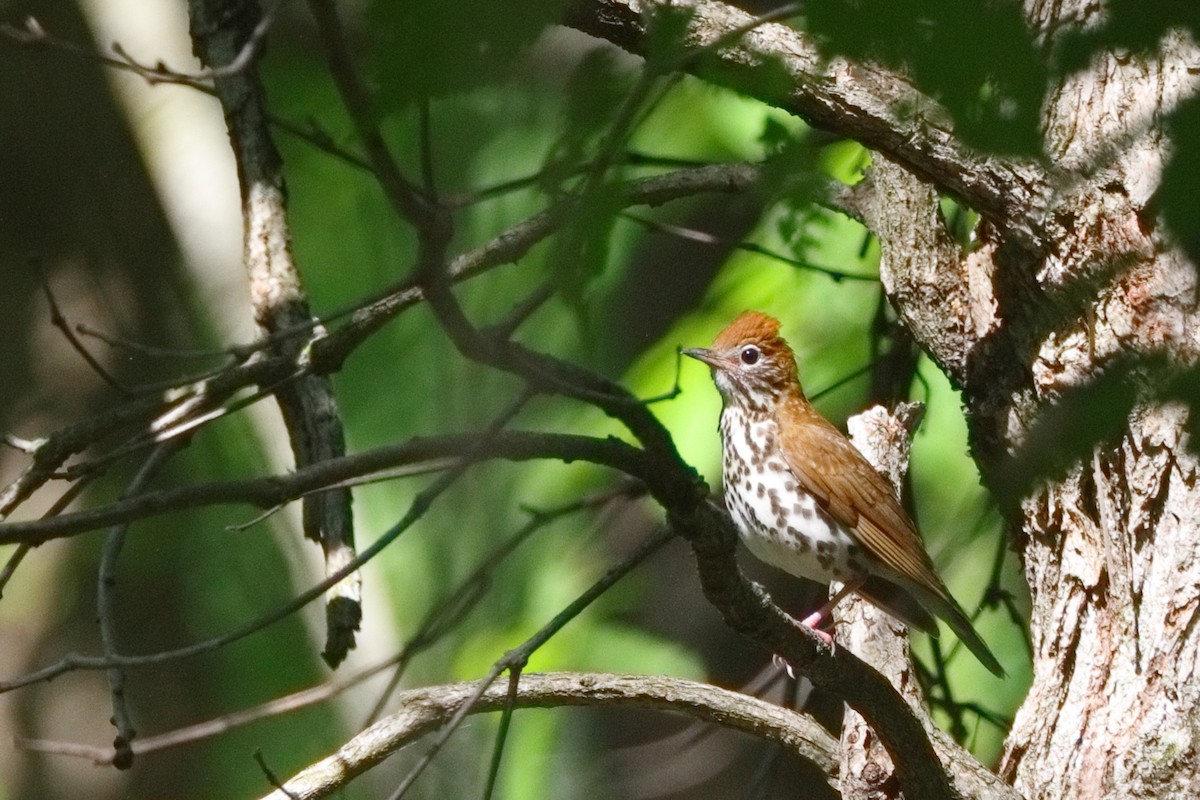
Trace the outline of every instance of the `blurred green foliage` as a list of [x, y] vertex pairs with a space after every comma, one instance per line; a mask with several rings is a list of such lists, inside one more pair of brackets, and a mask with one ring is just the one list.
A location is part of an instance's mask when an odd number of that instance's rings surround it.
[[542, 32], [559, 19], [567, 0], [513, 0], [502, 4], [484, 0], [461, 0], [450, 7], [438, 0], [376, 1], [369, 3], [366, 18], [370, 31], [370, 58], [380, 83], [379, 99], [385, 107], [403, 107], [411, 103], [494, 85], [505, 78]]
[[[867, 366], [879, 286], [868, 280], [843, 280], [735, 246], [743, 242], [805, 264], [859, 276], [876, 274], [878, 245], [858, 223], [813, 204], [826, 181], [856, 182], [870, 158], [858, 144], [820, 137], [774, 108], [694, 78], [665, 78], [682, 54], [674, 42], [686, 13], [669, 14], [652, 27], [653, 82], [643, 78], [642, 62], [550, 25], [563, 10], [563, 0], [369, 3], [353, 32], [364, 53], [385, 137], [406, 173], [420, 175], [419, 105], [429, 103], [433, 168], [439, 196], [456, 201], [454, 253], [477, 246], [571, 192], [591, 190], [564, 232], [516, 263], [480, 276], [457, 290], [475, 323], [499, 320], [524, 296], [552, 277], [559, 293], [518, 331], [523, 343], [602, 371], [645, 398], [682, 390], [654, 407], [683, 454], [716, 488], [719, 482], [718, 397], [703, 366], [678, 362], [677, 347], [704, 345], [738, 312], [752, 307], [777, 315], [796, 350], [803, 382], [823, 411], [838, 421], [861, 409], [868, 389], [866, 376], [823, 391]], [[1137, 28], [1115, 24], [1136, 14], [1133, 3], [1112, 3], [1113, 24], [1071, 39], [1055, 65], [1023, 23], [1017, 3], [823, 2], [809, 3], [800, 24], [819, 36], [826, 53], [906, 67], [920, 88], [942, 101], [965, 143], [988, 152], [1044, 156], [1037, 116], [1055, 69], [1076, 68], [1095, 47], [1147, 47], [1171, 24], [1197, 25], [1193, 13], [1146, 15]], [[474, 468], [369, 569], [362, 664], [392, 653], [497, 544], [528, 520], [526, 505], [546, 509], [607, 485], [612, 476], [583, 464], [535, 463]], [[245, 514], [192, 511], [172, 518], [173, 534], [134, 534], [122, 566], [122, 620], [142, 633], [141, 650], [172, 646], [229, 629], [293, 593], [295, 549], [311, 547], [280, 519], [241, 533], [221, 530]], [[481, 606], [410, 666], [406, 686], [475, 678], [587, 588], [658, 519], [653, 504], [642, 502], [617, 514], [591, 512], [557, 520], [498, 565]], [[355, 352], [335, 378], [351, 452], [430, 433], [481, 429], [515, 395], [515, 380], [461, 359], [424, 307], [416, 306]], [[662, 552], [567, 627], [535, 656], [529, 668], [647, 672], [701, 679], [722, 668], [744, 677], [758, 665], [713, 664], [738, 650], [704, 604], [679, 548]], [[281, 132], [295, 250], [316, 312], [338, 310], [409, 275], [417, 243], [366, 172]], [[1000, 524], [969, 457], [960, 399], [931, 364], [923, 363], [912, 396], [928, 403], [927, 417], [915, 440], [912, 470], [919, 522], [953, 593], [970, 610], [993, 572]], [[244, 707], [319, 681], [317, 608], [304, 617], [187, 664], [130, 679], [140, 710], [147, 734]], [[136, 773], [127, 795], [251, 796], [265, 789], [263, 777], [247, 754], [258, 747], [282, 776], [330, 751], [360, 726], [375, 695], [335, 709], [325, 706], [270, 720], [145, 762], [164, 766]], [[500, 773], [502, 797], [621, 795], [620, 786], [576, 779], [597, 773], [597, 742], [621, 738], [573, 712], [519, 712]], [[715, 234], [708, 243], [668, 236], [616, 212], [613, 187], [625, 178], [662, 172], [677, 163], [768, 160], [774, 171], [753, 202], [703, 198], [635, 212], [650, 221]], [[332, 141], [355, 150], [351, 130], [312, 38], [301, 22], [274, 37], [262, 67], [272, 110], [287, 120], [312, 120]], [[1013, 677], [1000, 683], [969, 658], [954, 658], [950, 675], [959, 697], [1008, 716], [1020, 700], [1028, 679], [1022, 632], [1000, 610], [986, 610], [977, 625]], [[175, 466], [170, 480], [181, 483], [254, 474], [264, 467], [254, 422], [239, 420], [215, 425]], [[1199, 174], [1195, 101], [1174, 112], [1180, 143], [1163, 179], [1163, 218], [1195, 256], [1200, 235], [1190, 194]], [[418, 788], [418, 796], [476, 793], [483, 782], [495, 719], [470, 724]], [[421, 476], [355, 489], [355, 511], [361, 547], [398, 520], [429, 479]], [[518, 417], [515, 427], [623, 436], [624, 430], [592, 408], [539, 397]], [[82, 539], [53, 614], [68, 617], [90, 607], [97, 539]], [[352, 784], [345, 797], [384, 796], [415, 755], [407, 750], [379, 777]], [[970, 740], [985, 763], [996, 756], [1004, 732], [981, 724]], [[947, 200], [960, 243], [969, 247], [974, 213]], [[1002, 564], [1000, 587], [1021, 598], [1020, 576], [1012, 557]], [[786, 90], [780, 69], [766, 67], [758, 95]], [[642, 92], [623, 128], [614, 131], [614, 117], [633, 92]], [[91, 629], [78, 623], [61, 639], [91, 641]], [[601, 173], [587, 169], [606, 150], [616, 155]], [[519, 189], [492, 194], [483, 190], [526, 177]], [[99, 499], [120, 491], [116, 479], [93, 493]]]

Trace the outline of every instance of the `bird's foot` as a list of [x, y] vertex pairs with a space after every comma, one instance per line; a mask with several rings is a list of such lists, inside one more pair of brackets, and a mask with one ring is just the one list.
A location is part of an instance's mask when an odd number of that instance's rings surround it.
[[833, 645], [833, 634], [821, 630], [820, 624], [826, 615], [819, 609], [800, 620], [800, 624], [817, 634], [817, 638], [830, 645]]
[[[828, 645], [833, 646], [833, 636], [819, 627], [827, 613], [819, 610], [800, 620], [800, 624], [812, 631], [821, 641]], [[793, 666], [779, 654], [772, 655], [772, 661], [776, 668], [786, 672], [790, 679], [795, 679], [797, 674]]]
[[811, 630], [826, 644], [832, 645], [833, 641], [832, 635], [819, 627], [826, 615], [823, 610], [818, 610], [801, 620], [801, 624], [805, 627]]
[[772, 654], [772, 662], [776, 669], [785, 672], [790, 679], [797, 680], [797, 673], [791, 664], [779, 654]]

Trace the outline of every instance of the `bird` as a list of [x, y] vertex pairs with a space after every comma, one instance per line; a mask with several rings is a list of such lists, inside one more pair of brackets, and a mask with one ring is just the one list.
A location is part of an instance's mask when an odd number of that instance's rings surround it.
[[793, 350], [780, 335], [780, 321], [757, 311], [745, 311], [718, 334], [710, 348], [687, 348], [681, 352], [708, 365], [723, 402], [719, 425], [722, 441], [725, 503], [743, 542], [756, 558], [789, 574], [823, 583], [842, 582], [842, 588], [820, 609], [802, 622], [821, 635], [817, 625], [843, 597], [853, 591], [908, 626], [938, 636], [935, 616], [944, 620], [976, 658], [992, 673], [1003, 678], [1004, 670], [937, 573], [912, 520], [898, 500], [890, 481], [873, 467], [842, 432], [815, 409], [802, 390]]

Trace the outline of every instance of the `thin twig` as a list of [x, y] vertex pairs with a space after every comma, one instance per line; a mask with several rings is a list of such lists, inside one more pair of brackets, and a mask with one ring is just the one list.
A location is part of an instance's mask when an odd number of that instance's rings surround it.
[[374, 174], [384, 187], [386, 195], [402, 218], [411, 221], [418, 230], [431, 222], [435, 213], [431, 203], [399, 169], [375, 123], [376, 116], [373, 111], [367, 90], [354, 65], [353, 58], [345, 38], [336, 4], [330, 0], [308, 0], [309, 8], [316, 22], [317, 31], [325, 51], [331, 75], [346, 106], [359, 138], [365, 149]]
[[739, 41], [749, 33], [767, 24], [796, 16], [802, 13], [804, 9], [804, 3], [794, 2], [783, 5], [747, 20], [741, 24], [733, 27], [726, 31], [712, 42], [698, 49], [697, 58], [700, 53], [714, 53]]
[[95, 338], [112, 348], [125, 350], [153, 358], [176, 360], [177, 359], [194, 359], [220, 357], [236, 354], [233, 348], [181, 348], [159, 347], [134, 341], [104, 332], [85, 323], [77, 323], [74, 330], [80, 335]]
[[[122, 550], [129, 523], [116, 524], [107, 535], [101, 556], [97, 585], [97, 616], [105, 659], [112, 659], [117, 655], [115, 597], [117, 562]], [[111, 721], [117, 732], [113, 745], [114, 749], [112, 764], [118, 769], [129, 769], [133, 764], [132, 742], [136, 734], [133, 725], [125, 693], [125, 672], [120, 666], [114, 666], [105, 671], [113, 709]], [[152, 451], [121, 497], [126, 498], [138, 495], [179, 448], [177, 444], [165, 444]]]
[[589, 495], [574, 502], [547, 510], [530, 510], [531, 517], [521, 528], [482, 558], [474, 571], [450, 594], [431, 608], [404, 647], [400, 658], [395, 659], [397, 668], [377, 700], [365, 723], [369, 725], [376, 721], [398, 685], [403, 672], [403, 666], [415, 655], [439, 641], [472, 611], [484, 597], [495, 571], [517, 548], [550, 523], [570, 514], [604, 505], [618, 498], [636, 496], [645, 493], [645, 486], [638, 481], [621, 481], [611, 489]]
[[[445, 458], [429, 460], [418, 464], [407, 465], [378, 471], [369, 475], [345, 479], [326, 486], [305, 491], [294, 499], [300, 499], [313, 493], [331, 489], [352, 488], [396, 480], [402, 478], [421, 476], [444, 471], [460, 463], [461, 458], [451, 456]], [[275, 505], [245, 522], [229, 524], [224, 529], [231, 531], [243, 531], [260, 524], [286, 507], [289, 503], [285, 502]]]
[[[106, 67], [139, 75], [152, 85], [159, 83], [174, 83], [211, 96], [215, 94], [214, 89], [202, 80], [190, 80], [207, 74], [213, 77], [232, 77], [233, 73], [206, 71], [190, 76], [161, 67], [148, 68], [134, 62], [122, 51], [123, 58], [114, 58], [103, 55], [91, 48], [52, 36], [42, 28], [35, 18], [28, 17], [23, 28], [0, 23], [0, 35], [6, 36], [9, 40], [28, 47], [53, 49], [72, 56], [97, 62]], [[269, 120], [273, 126], [328, 154], [333, 156], [356, 168], [370, 172], [372, 167], [362, 156], [337, 145], [329, 134], [321, 130], [311, 123], [308, 128], [271, 113]]]
[[832, 383], [816, 391], [807, 393], [810, 400], [814, 401], [827, 395], [864, 376], [872, 370], [873, 365], [869, 363], [868, 364], [855, 370], [836, 380]]
[[78, 338], [62, 311], [47, 278], [45, 277], [37, 260], [33, 259], [32, 267], [37, 274], [50, 309], [52, 325], [59, 329], [70, 345], [84, 360], [101, 379], [124, 396], [128, 397], [132, 392], [103, 367]]
[[[83, 492], [91, 482], [93, 478], [89, 477], [78, 481], [71, 485], [58, 497], [41, 517], [43, 519], [53, 518], [59, 514]], [[0, 573], [0, 598], [2, 598], [4, 590], [19, 566], [30, 551], [34, 545], [27, 542], [21, 542]]]
[[248, 395], [196, 413], [209, 404], [211, 399], [199, 392], [178, 405], [168, 409], [148, 425], [149, 433], [138, 436], [96, 457], [72, 465], [63, 472], [63, 477], [72, 479], [96, 472], [128, 456], [145, 450], [158, 444], [176, 440], [203, 426], [271, 397], [287, 383], [305, 376], [304, 369], [298, 369], [291, 374], [260, 388]]
[[20, 543], [7, 561], [2, 571], [0, 571], [0, 598], [2, 598], [4, 589], [21, 563], [31, 550], [33, 546], [27, 543]]
[[117, 58], [102, 55], [88, 48], [51, 36], [33, 16], [27, 17], [22, 28], [6, 24], [0, 26], [0, 32], [15, 42], [26, 45], [51, 48], [77, 56], [93, 59], [109, 67], [129, 71], [142, 77], [151, 85], [162, 83], [177, 84], [204, 90], [208, 81], [235, 76], [249, 67], [260, 53], [276, 14], [284, 0], [275, 0], [238, 53], [228, 64], [191, 73], [172, 70], [161, 62], [153, 66], [141, 64], [130, 55], [120, 43], [113, 43], [112, 48]]
[[268, 508], [349, 478], [370, 475], [382, 469], [454, 456], [468, 462], [500, 459], [518, 461], [541, 459], [589, 462], [619, 470], [644, 481], [652, 477], [651, 465], [641, 450], [619, 439], [524, 431], [492, 433], [477, 432], [419, 437], [403, 442], [312, 465], [285, 474], [237, 481], [216, 482], [153, 492], [95, 508], [36, 521], [0, 523], [0, 544], [35, 543], [94, 530], [109, 525], [203, 506], [242, 503]]
[[[542, 169], [520, 177], [503, 180], [495, 184], [478, 189], [451, 194], [443, 197], [442, 202], [448, 209], [461, 209], [501, 196], [540, 185], [546, 179], [547, 169]], [[622, 166], [635, 166], [685, 168], [695, 168], [715, 165], [710, 161], [653, 155], [631, 150], [627, 150], [614, 162]], [[583, 163], [565, 170], [560, 167], [554, 167], [556, 174], [564, 173], [569, 177], [585, 174], [594, 167], [591, 163]]]
[[284, 0], [275, 0], [266, 10], [240, 50], [228, 64], [207, 68], [195, 73], [188, 74], [169, 69], [160, 61], [154, 68], [139, 63], [118, 43], [113, 44], [113, 50], [130, 69], [143, 77], [152, 85], [156, 83], [175, 83], [191, 86], [214, 80], [237, 76], [249, 68], [261, 52], [268, 33]]
[[268, 766], [262, 753], [261, 749], [256, 749], [253, 754], [253, 758], [260, 768], [270, 785], [278, 791], [282, 792], [290, 800], [299, 800], [296, 796], [283, 786], [273, 770]]
[[514, 667], [510, 672], [506, 700], [501, 712], [501, 717], [498, 727], [494, 744], [483, 795], [483, 800], [491, 800], [499, 773], [503, 755], [509, 732], [519, 691], [520, 679], [522, 672], [521, 667]]
[[844, 280], [879, 283], [879, 276], [848, 272], [819, 265], [784, 255], [756, 243], [739, 240], [728, 240], [706, 232], [667, 223], [657, 221], [628, 212], [623, 212], [619, 215], [650, 230], [707, 246], [717, 246], [730, 248], [762, 256], [790, 266], [824, 275], [837, 282]]
[[[432, 605], [414, 632], [395, 655], [344, 678], [333, 680], [212, 719], [149, 737], [142, 737], [132, 743], [133, 754], [139, 757], [159, 751], [197, 742], [264, 719], [285, 714], [327, 701], [387, 670], [393, 670], [388, 686], [381, 694], [363, 727], [373, 724], [397, 685], [405, 665], [422, 652], [437, 643], [473, 610], [485, 596], [495, 570], [529, 538], [552, 522], [582, 511], [599, 508], [617, 499], [634, 497], [645, 492], [641, 483], [625, 481], [605, 490], [587, 495], [567, 504], [544, 510], [530, 510], [531, 518], [526, 524], [481, 559], [476, 569], [459, 583], [458, 587], [443, 599]], [[70, 742], [17, 738], [14, 742], [23, 749], [51, 754], [86, 758], [99, 765], [113, 763], [113, 747], [98, 747]]]
[[[336, 371], [351, 353], [390, 320], [423, 299], [423, 292], [411, 281], [403, 281], [371, 299], [325, 317], [325, 321], [351, 313], [351, 321], [312, 344], [312, 359], [299, 365], [286, 356], [267, 356], [261, 352], [270, 342], [263, 338], [251, 344], [229, 348], [238, 362], [226, 368], [182, 379], [175, 389], [167, 393], [170, 409], [190, 403], [196, 408], [209, 407], [247, 385], [266, 385], [294, 374]], [[131, 427], [144, 430], [150, 419], [163, 413], [160, 399], [152, 396], [142, 396], [41, 439], [31, 441], [8, 435], [5, 443], [32, 454], [33, 462], [11, 483], [0, 492], [0, 518], [8, 514], [47, 482], [67, 459], [102, 438]], [[676, 199], [703, 193], [735, 193], [746, 191], [758, 181], [762, 169], [753, 165], [729, 164], [679, 170], [665, 175], [636, 179], [624, 184], [623, 203], [657, 205]], [[480, 247], [456, 257], [449, 266], [450, 280], [455, 283], [519, 259], [561, 226], [574, 202], [569, 198], [505, 230]], [[301, 329], [279, 331], [280, 336], [292, 336]], [[301, 330], [311, 330], [312, 323], [305, 323]]]

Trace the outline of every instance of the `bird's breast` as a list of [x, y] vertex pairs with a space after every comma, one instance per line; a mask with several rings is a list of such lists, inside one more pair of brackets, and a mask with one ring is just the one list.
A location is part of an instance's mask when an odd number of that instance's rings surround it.
[[803, 489], [789, 467], [779, 443], [777, 422], [769, 416], [748, 414], [736, 408], [728, 408], [722, 413], [723, 471], [726, 505], [747, 548], [758, 558], [791, 574], [825, 583], [835, 580], [844, 580], [867, 570], [853, 534], [821, 509], [815, 497]]

